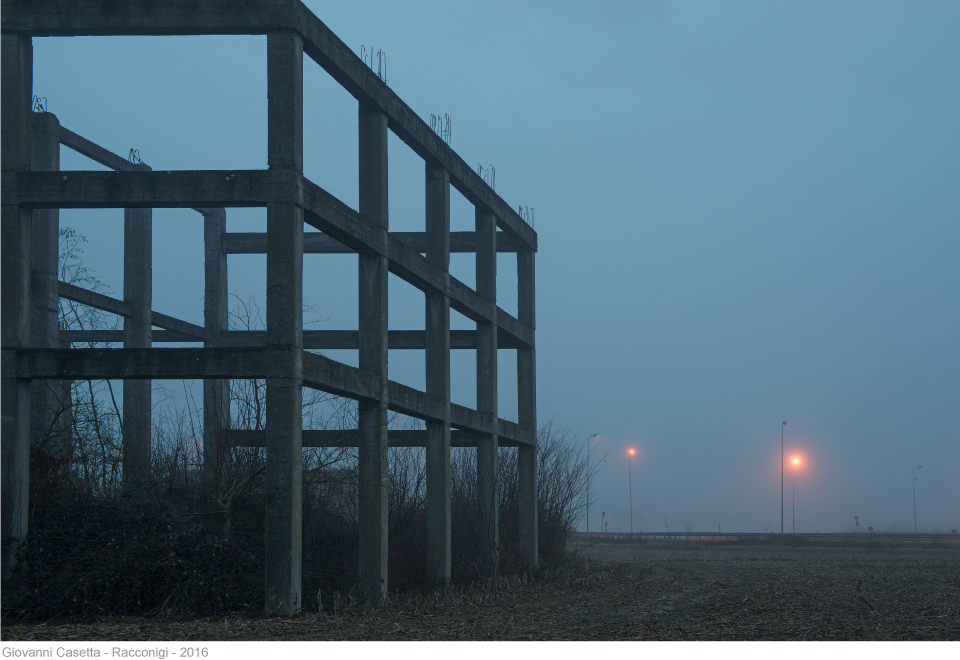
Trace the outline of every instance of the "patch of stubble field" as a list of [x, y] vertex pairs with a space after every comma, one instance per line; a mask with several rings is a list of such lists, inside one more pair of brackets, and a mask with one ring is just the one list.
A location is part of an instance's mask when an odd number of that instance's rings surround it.
[[291, 621], [237, 616], [182, 622], [129, 618], [86, 623], [4, 624], [2, 639], [77, 640], [285, 640], [887, 640], [960, 640], [960, 546], [816, 547], [726, 546], [708, 542], [583, 543], [576, 549], [582, 559], [578, 569], [528, 582], [506, 578], [482, 588], [399, 600], [378, 611], [355, 607], [334, 613], [307, 612]]

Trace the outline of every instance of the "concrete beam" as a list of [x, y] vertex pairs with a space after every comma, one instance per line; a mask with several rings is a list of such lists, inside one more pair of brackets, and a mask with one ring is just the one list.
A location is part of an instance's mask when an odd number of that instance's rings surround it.
[[[99, 348], [3, 350], [2, 355], [3, 380], [20, 378], [52, 380], [57, 379], [88, 380], [113, 379], [228, 379], [282, 378], [285, 373], [301, 374], [305, 386], [357, 400], [376, 401], [381, 390], [378, 377], [319, 355], [303, 351], [298, 361], [289, 349], [261, 347], [247, 348], [161, 348], [139, 349]], [[497, 434], [503, 446], [528, 445], [530, 433], [517, 424], [450, 403], [450, 423], [452, 427], [475, 434]], [[444, 402], [426, 393], [389, 380], [386, 388], [388, 409], [427, 421], [441, 421]]]
[[265, 347], [251, 348], [153, 348], [133, 349], [111, 348], [37, 349], [2, 350], [3, 380], [15, 378], [53, 380], [58, 379], [85, 380], [118, 379], [187, 379], [228, 378], [245, 379], [278, 377], [289, 371], [294, 359], [292, 351]]
[[449, 171], [451, 183], [474, 205], [488, 209], [496, 215], [499, 226], [519, 243], [522, 249], [536, 249], [536, 234], [505, 201], [500, 198], [483, 180], [481, 176], [458, 155], [401, 99], [345, 44], [311, 12], [302, 5], [297, 4], [299, 29], [304, 38], [304, 51], [358, 100], [361, 106], [377, 109], [388, 117], [390, 129], [430, 165]]
[[135, 171], [135, 165], [128, 160], [61, 126], [60, 135], [60, 144], [64, 145], [80, 154], [116, 171]]
[[302, 175], [291, 170], [215, 170], [193, 171], [177, 170], [112, 172], [63, 170], [59, 172], [3, 172], [2, 195], [8, 202], [31, 208], [135, 208], [264, 207], [273, 202], [300, 202]]
[[[342, 448], [359, 446], [359, 429], [335, 430], [312, 430], [304, 429], [302, 447], [307, 448]], [[423, 430], [388, 430], [388, 443], [391, 448], [427, 447], [427, 432]], [[225, 436], [225, 440], [231, 447], [265, 447], [264, 430], [229, 430]], [[451, 447], [471, 448], [477, 446], [477, 435], [458, 430], [450, 430]]]
[[128, 0], [121, 2], [86, 0], [82, 2], [69, 2], [62, 0], [2, 0], [2, 28], [4, 32], [19, 32], [36, 36], [162, 35], [264, 34], [267, 27], [275, 28], [296, 28], [296, 18], [293, 12], [299, 4], [296, 0]]
[[45, 36], [66, 36], [124, 34], [164, 35], [187, 34], [262, 34], [272, 30], [291, 29], [302, 35], [304, 51], [322, 67], [363, 105], [387, 116], [390, 129], [426, 161], [449, 172], [452, 184], [473, 204], [493, 212], [501, 228], [516, 240], [521, 248], [536, 250], [536, 232], [469, 166], [341, 40], [298, 0], [255, 1], [203, 0], [170, 2], [166, 0], [138, 0], [119, 5], [108, 1], [71, 4], [56, 0], [4, 0], [2, 16], [3, 31]]
[[272, 201], [297, 203], [303, 206], [306, 222], [356, 251], [389, 256], [389, 271], [424, 291], [448, 296], [453, 309], [476, 321], [497, 319], [499, 328], [518, 344], [530, 345], [533, 333], [511, 316], [441, 269], [429, 263], [425, 257], [399, 239], [379, 230], [356, 213], [295, 171], [287, 170], [258, 171], [186, 172], [79, 172], [3, 174], [3, 197], [32, 208], [186, 207], [245, 206], [265, 206]]
[[[200, 335], [198, 326], [167, 317], [167, 321], [158, 322], [154, 315], [154, 327], [169, 327], [169, 330], [152, 330], [153, 343], [170, 343], [207, 341], [209, 346], [256, 347], [266, 343], [266, 331], [228, 331], [220, 333], [217, 343]], [[303, 335], [303, 348], [309, 350], [357, 350], [359, 345], [359, 332], [349, 330], [304, 330]], [[96, 342], [103, 343], [122, 343], [122, 330], [60, 330], [60, 336], [63, 341], [78, 343]], [[389, 350], [424, 350], [426, 344], [425, 331], [413, 330], [390, 330], [388, 336]], [[450, 349], [477, 349], [477, 335], [475, 330], [450, 330]], [[498, 337], [498, 349], [511, 349], [516, 347], [507, 337]]]
[[117, 299], [64, 282], [59, 280], [58, 285], [59, 297], [74, 301], [87, 306], [124, 317], [132, 315], [132, 307], [128, 302]]
[[179, 319], [155, 312], [150, 312], [151, 324], [152, 325], [174, 333], [181, 336], [189, 337], [191, 341], [205, 341], [209, 334], [205, 328]]
[[[262, 232], [234, 232], [224, 234], [222, 242], [222, 250], [228, 254], [266, 254], [266, 234]], [[304, 232], [304, 254], [352, 254], [356, 252], [337, 240], [321, 232]], [[450, 251], [454, 253], [476, 253], [476, 232], [450, 232]], [[426, 232], [390, 232], [389, 236], [398, 240], [421, 254], [426, 252], [427, 236]], [[513, 253], [517, 251], [516, 243], [504, 232], [497, 232], [497, 252]]]

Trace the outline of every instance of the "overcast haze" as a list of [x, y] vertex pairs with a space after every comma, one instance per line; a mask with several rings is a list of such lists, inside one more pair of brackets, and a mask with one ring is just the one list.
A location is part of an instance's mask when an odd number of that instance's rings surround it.
[[[497, 192], [512, 206], [534, 206], [539, 242], [537, 261], [538, 416], [568, 428], [582, 446], [597, 432], [594, 530], [604, 510], [611, 529], [629, 530], [626, 448], [639, 451], [632, 464], [635, 528], [734, 531], [780, 530], [780, 429], [784, 419], [786, 452], [804, 456], [796, 478], [796, 531], [842, 531], [853, 526], [913, 529], [912, 469], [917, 467], [917, 523], [927, 529], [960, 527], [960, 82], [960, 6], [952, 2], [657, 2], [535, 3], [371, 2], [307, 4], [348, 46], [386, 51], [389, 85], [427, 122], [431, 113], [453, 117], [452, 146], [469, 164], [495, 165]], [[34, 89], [64, 126], [124, 156], [134, 146], [153, 169], [266, 168], [266, 41], [264, 37], [35, 39]], [[351, 206], [357, 206], [356, 102], [305, 56], [305, 174]], [[202, 324], [202, 225], [199, 214], [184, 210], [154, 210], [154, 310]], [[304, 297], [316, 307], [314, 329], [356, 329], [356, 256], [306, 256]], [[60, 221], [89, 237], [84, 256], [115, 294], [122, 293], [122, 211], [62, 211]], [[390, 135], [390, 229], [423, 230], [423, 161]], [[423, 328], [423, 295], [391, 275], [390, 324], [393, 329]], [[230, 292], [264, 301], [264, 256], [230, 256]], [[462, 350], [453, 359], [453, 401], [475, 405], [474, 352]], [[390, 351], [390, 378], [422, 388], [422, 352]], [[516, 418], [515, 357], [501, 350], [501, 417]], [[498, 296], [505, 310], [516, 312], [515, 258], [499, 256]], [[228, 231], [263, 230], [265, 212], [228, 209]], [[454, 193], [452, 229], [473, 229], [473, 209]], [[453, 255], [453, 274], [473, 286], [472, 255]], [[63, 148], [62, 169], [101, 168]], [[791, 528], [791, 472], [786, 475], [786, 528]], [[452, 328], [474, 327], [452, 312]], [[356, 354], [328, 354], [355, 365]]]

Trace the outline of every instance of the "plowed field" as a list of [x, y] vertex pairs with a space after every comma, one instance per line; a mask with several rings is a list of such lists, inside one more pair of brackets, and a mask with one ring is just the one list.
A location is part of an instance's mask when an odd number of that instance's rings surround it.
[[591, 640], [960, 640], [960, 546], [821, 547], [731, 546], [682, 541], [671, 544], [599, 543], [577, 548], [583, 560], [576, 569], [561, 575], [547, 575], [531, 583], [506, 578], [480, 588], [394, 602], [377, 612], [347, 602], [339, 611], [319, 613], [307, 600], [304, 614], [290, 621], [242, 616], [190, 621], [170, 621], [128, 618], [82, 623], [21, 624], [4, 621], [2, 638], [11, 640]]

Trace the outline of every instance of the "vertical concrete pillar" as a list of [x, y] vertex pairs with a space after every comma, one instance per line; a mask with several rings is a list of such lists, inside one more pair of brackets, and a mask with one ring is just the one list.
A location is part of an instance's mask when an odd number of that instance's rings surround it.
[[[123, 289], [124, 301], [131, 305], [131, 315], [123, 319], [123, 348], [150, 348], [152, 339], [152, 209], [131, 208], [124, 210], [124, 270]], [[151, 445], [151, 381], [144, 379], [123, 381], [123, 413], [122, 428], [124, 489], [128, 492], [134, 492], [144, 486], [150, 471]], [[141, 164], [133, 166], [139, 170], [150, 170], [149, 166]]]
[[[377, 400], [359, 401], [359, 461], [360, 535], [359, 568], [361, 589], [370, 602], [379, 605], [388, 590], [388, 443], [387, 439], [388, 353], [388, 261], [383, 254], [358, 254], [359, 277], [359, 369], [378, 378]], [[366, 109], [361, 103], [359, 110], [359, 213], [368, 230], [378, 232], [378, 241], [385, 249], [388, 229], [388, 200], [387, 117], [379, 111]]]
[[[497, 494], [499, 474], [498, 465], [498, 436], [495, 432], [478, 438], [477, 455], [478, 538], [481, 566], [485, 575], [495, 577], [499, 571], [499, 511]], [[490, 419], [495, 427], [498, 415], [497, 327], [495, 322], [477, 322], [477, 410], [486, 418]], [[485, 209], [477, 207], [475, 214], [475, 224], [477, 245], [476, 260], [476, 289], [479, 296], [496, 304], [496, 217]]]
[[[219, 333], [228, 330], [228, 296], [227, 257], [222, 248], [222, 241], [226, 228], [225, 209], [204, 209], [204, 245], [205, 267], [204, 312], [204, 327], [210, 337], [204, 346], [220, 346]], [[203, 383], [203, 456], [204, 478], [214, 489], [222, 477], [221, 463], [224, 459], [226, 450], [225, 435], [230, 423], [229, 379], [205, 379]]]
[[[426, 423], [427, 434], [426, 449], [426, 506], [427, 564], [428, 574], [433, 585], [439, 587], [448, 585], [451, 575], [451, 480], [450, 457], [450, 328], [449, 297], [439, 294], [428, 294], [426, 295], [425, 330], [426, 393], [444, 402], [444, 418], [440, 421]], [[428, 162], [426, 166], [426, 208], [427, 260], [448, 274], [450, 255], [450, 195], [449, 172]]]
[[[58, 246], [59, 242], [59, 209], [36, 209], [32, 213], [31, 246], [32, 273], [31, 278], [31, 345], [40, 348], [59, 348]], [[54, 455], [66, 458], [71, 448], [68, 421], [69, 415], [69, 381], [36, 381], [32, 383], [31, 420], [31, 446], [43, 446]], [[60, 126], [56, 116], [50, 113], [33, 113], [32, 118], [32, 169], [36, 171], [58, 171], [60, 166]]]
[[[287, 350], [286, 376], [268, 379], [266, 390], [266, 434], [265, 609], [268, 614], [292, 616], [301, 610], [302, 542], [302, 317], [303, 212], [297, 204], [270, 204], [267, 209], [267, 335], [270, 348]], [[268, 166], [272, 169], [288, 169], [302, 172], [303, 52], [301, 35], [291, 31], [278, 31], [267, 34], [268, 76]]]
[[[517, 354], [518, 392], [518, 423], [529, 444], [518, 449], [520, 543], [522, 559], [528, 571], [534, 572], [538, 565], [538, 520], [537, 465], [536, 370], [536, 356], [535, 345], [528, 348], [519, 348]], [[535, 252], [522, 249], [517, 255], [518, 287], [518, 321], [535, 329]]]
[[[17, 374], [3, 373], [0, 379], [0, 479], [2, 515], [0, 526], [0, 542], [2, 546], [2, 581], [9, 579], [19, 545], [26, 536], [28, 517], [30, 407], [30, 381], [9, 377]], [[3, 351], [27, 347], [30, 341], [31, 213], [15, 205], [3, 203], [0, 210], [0, 335]], [[31, 168], [32, 39], [4, 32], [0, 57], [0, 119], [4, 133], [0, 145], [0, 166], [4, 172], [26, 171]]]

